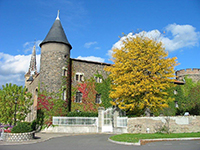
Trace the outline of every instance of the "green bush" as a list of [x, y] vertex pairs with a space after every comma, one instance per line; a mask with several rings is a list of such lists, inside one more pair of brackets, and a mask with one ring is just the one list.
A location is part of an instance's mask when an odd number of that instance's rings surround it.
[[28, 122], [18, 122], [17, 125], [12, 128], [11, 133], [22, 133], [29, 132], [33, 131], [31, 127], [31, 124]]
[[69, 112], [67, 115], [67, 117], [98, 117], [98, 113], [96, 112]]

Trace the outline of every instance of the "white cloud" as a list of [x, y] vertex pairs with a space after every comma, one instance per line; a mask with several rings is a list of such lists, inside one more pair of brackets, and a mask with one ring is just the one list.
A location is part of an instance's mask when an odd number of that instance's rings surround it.
[[172, 39], [164, 37], [161, 39], [164, 44], [166, 48], [166, 50], [173, 51], [182, 48], [186, 47], [190, 47], [197, 46], [198, 45], [200, 36], [200, 32], [195, 32], [195, 28], [193, 26], [189, 25], [183, 25], [171, 24], [166, 27], [166, 29], [167, 33], [171, 33], [172, 35]]
[[[164, 35], [159, 31], [155, 29], [147, 32], [145, 31], [138, 33], [138, 35], [142, 35], [147, 37], [152, 38], [156, 40], [162, 41], [162, 42], [164, 46], [167, 51], [173, 51], [177, 50], [181, 48], [188, 47], [198, 46], [200, 37], [200, 32], [196, 32], [194, 27], [190, 25], [183, 25], [171, 24], [166, 27], [165, 26], [166, 31], [166, 35]], [[126, 37], [122, 37], [119, 41], [114, 44], [111, 50], [108, 50], [107, 55], [112, 56], [113, 49], [116, 48], [120, 49], [123, 45], [123, 41], [127, 38], [133, 38], [136, 36], [132, 34], [134, 33], [129, 33]]]
[[[8, 54], [0, 53], [0, 85], [7, 83], [11, 83], [19, 85], [24, 85], [24, 76], [25, 74], [28, 70], [30, 63], [31, 55], [19, 55], [13, 56]], [[40, 63], [40, 55], [37, 55], [36, 58], [38, 70], [39, 70]]]
[[84, 44], [85, 49], [86, 48], [90, 48], [93, 44], [94, 45], [98, 43], [95, 41], [93, 42], [89, 42]]
[[104, 59], [99, 57], [91, 56], [86, 57], [78, 56], [77, 59], [85, 60], [99, 62], [104, 62], [106, 60]]

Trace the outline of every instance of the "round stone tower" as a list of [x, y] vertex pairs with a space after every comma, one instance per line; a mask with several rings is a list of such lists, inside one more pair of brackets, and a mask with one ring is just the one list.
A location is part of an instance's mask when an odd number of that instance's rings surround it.
[[186, 68], [188, 69], [184, 69], [176, 71], [177, 80], [184, 80], [184, 77], [188, 76], [187, 77], [192, 79], [194, 83], [195, 82], [196, 82], [200, 81], [200, 69], [196, 68]]
[[40, 73], [40, 84], [41, 90], [44, 90], [44, 88], [49, 92], [54, 92], [58, 93], [61, 88], [62, 90], [63, 82], [63, 76], [67, 76], [67, 71], [69, 70], [70, 56], [70, 51], [72, 47], [68, 41], [64, 31], [61, 24], [59, 17], [59, 11], [56, 19], [46, 37], [40, 45], [41, 49]]

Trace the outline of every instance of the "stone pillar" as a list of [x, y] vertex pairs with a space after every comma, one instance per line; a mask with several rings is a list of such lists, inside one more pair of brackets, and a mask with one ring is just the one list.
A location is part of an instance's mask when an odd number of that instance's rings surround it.
[[113, 132], [115, 133], [119, 132], [117, 130], [117, 117], [119, 117], [119, 108], [117, 108], [114, 110], [113, 117]]
[[117, 127], [117, 117], [119, 117], [119, 111], [117, 110], [115, 110], [113, 115], [114, 127], [114, 128]]
[[102, 132], [102, 128], [104, 119], [104, 109], [105, 111], [104, 107], [99, 107], [98, 110], [98, 132]]

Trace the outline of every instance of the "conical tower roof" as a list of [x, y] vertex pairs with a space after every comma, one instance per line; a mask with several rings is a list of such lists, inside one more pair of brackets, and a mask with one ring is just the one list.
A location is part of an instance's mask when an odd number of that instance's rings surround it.
[[68, 45], [70, 48], [71, 51], [72, 47], [68, 41], [65, 33], [61, 24], [59, 17], [59, 11], [56, 19], [51, 28], [46, 37], [40, 45], [40, 48], [43, 44], [48, 43], [62, 43]]

